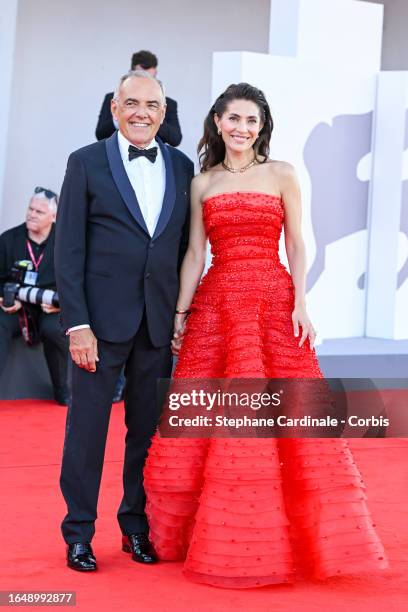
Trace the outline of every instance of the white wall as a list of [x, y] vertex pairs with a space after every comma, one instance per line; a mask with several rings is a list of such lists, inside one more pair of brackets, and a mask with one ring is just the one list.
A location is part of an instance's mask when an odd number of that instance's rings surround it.
[[159, 75], [165, 83], [167, 94], [179, 102], [183, 141], [180, 148], [195, 159], [195, 148], [201, 133], [202, 122], [210, 106], [212, 51], [239, 50], [266, 52], [268, 47], [269, 0], [205, 0], [157, 0], [148, 3], [141, 0], [19, 0], [17, 23], [15, 57], [2, 210], [0, 210], [0, 231], [21, 222], [33, 186], [40, 185], [59, 191], [69, 152], [93, 141], [97, 118], [104, 94], [113, 90], [120, 76], [128, 70], [131, 53], [144, 47], [153, 51], [159, 56]]
[[[0, 100], [0, 191], [3, 184], [7, 154], [7, 139], [9, 123], [10, 99], [10, 92], [12, 83], [16, 27], [16, 20], [18, 0], [0, 0], [0, 89], [1, 93]], [[0, 198], [0, 214], [1, 212], [1, 196]]]

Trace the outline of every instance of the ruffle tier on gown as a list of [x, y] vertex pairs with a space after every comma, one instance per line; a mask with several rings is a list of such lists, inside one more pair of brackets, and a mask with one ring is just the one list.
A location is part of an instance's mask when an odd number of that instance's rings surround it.
[[[346, 440], [329, 438], [271, 439], [214, 438], [210, 439], [162, 438], [155, 434], [145, 466], [146, 510], [150, 527], [150, 537], [161, 560], [184, 560], [184, 574], [192, 580], [222, 587], [241, 588], [291, 582], [298, 576], [324, 578], [335, 575], [369, 572], [386, 569], [388, 562], [366, 504], [365, 487]], [[272, 195], [242, 192], [212, 196], [203, 203], [204, 224], [212, 246], [213, 264], [196, 292], [174, 378], [322, 378], [315, 352], [306, 344], [300, 348], [293, 334], [291, 316], [294, 300], [293, 284], [288, 273], [278, 259], [278, 244], [283, 222], [283, 208], [280, 198]]]

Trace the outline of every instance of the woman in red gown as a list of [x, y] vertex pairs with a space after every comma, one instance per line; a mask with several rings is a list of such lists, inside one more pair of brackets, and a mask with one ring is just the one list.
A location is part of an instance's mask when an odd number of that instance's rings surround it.
[[[269, 145], [273, 124], [268, 104], [261, 90], [244, 83], [230, 86], [216, 101], [205, 120], [203, 137], [199, 144], [201, 172], [193, 181], [190, 244], [183, 263], [172, 350], [179, 355], [174, 378], [322, 378], [313, 345], [316, 336], [305, 308], [305, 251], [301, 233], [301, 207], [299, 187], [293, 167], [289, 163], [269, 160]], [[241, 438], [186, 439], [163, 438], [157, 433], [152, 442], [145, 468], [146, 509], [150, 527], [150, 538], [161, 560], [185, 560], [184, 574], [193, 581], [233, 588], [292, 582], [298, 575], [317, 578], [379, 570], [388, 567], [384, 552], [367, 508], [363, 481], [345, 440], [332, 438], [269, 439]], [[282, 227], [291, 275], [279, 261], [278, 246]], [[208, 237], [212, 250], [212, 265], [200, 284]]]

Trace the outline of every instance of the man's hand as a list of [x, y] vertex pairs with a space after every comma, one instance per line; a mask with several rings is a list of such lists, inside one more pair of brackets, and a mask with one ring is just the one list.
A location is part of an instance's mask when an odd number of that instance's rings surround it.
[[0, 298], [0, 306], [3, 311], [9, 314], [13, 314], [17, 312], [17, 311], [21, 309], [22, 305], [20, 301], [16, 300], [13, 306], [7, 308], [3, 306], [3, 298]]
[[42, 311], [46, 314], [51, 314], [60, 312], [60, 308], [48, 304], [42, 303], [41, 305]]
[[97, 339], [89, 328], [86, 329], [72, 330], [69, 335], [70, 343], [70, 350], [71, 356], [76, 365], [90, 372], [96, 372], [96, 362], [99, 361], [97, 347]]

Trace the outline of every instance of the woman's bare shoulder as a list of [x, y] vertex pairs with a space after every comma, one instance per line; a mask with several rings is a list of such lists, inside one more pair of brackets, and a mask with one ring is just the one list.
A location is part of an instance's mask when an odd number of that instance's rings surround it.
[[268, 160], [268, 164], [267, 164], [271, 179], [273, 178], [279, 187], [282, 194], [286, 189], [296, 187], [298, 184], [298, 180], [296, 171], [294, 166], [288, 162], [279, 160]]
[[199, 172], [192, 180], [192, 191], [197, 194], [203, 191], [208, 183], [208, 178], [207, 173], [203, 172]]
[[196, 188], [197, 188], [204, 184], [208, 181], [208, 176], [205, 176], [209, 173], [204, 172], [200, 172], [194, 176], [192, 180], [192, 185]]
[[215, 168], [207, 171], [198, 173], [192, 180], [192, 193], [202, 201], [205, 197], [205, 195], [208, 191], [214, 174]]
[[296, 176], [296, 171], [293, 165], [288, 162], [280, 160], [276, 160], [268, 159], [267, 164], [269, 171], [277, 176], [285, 177], [292, 176]]

